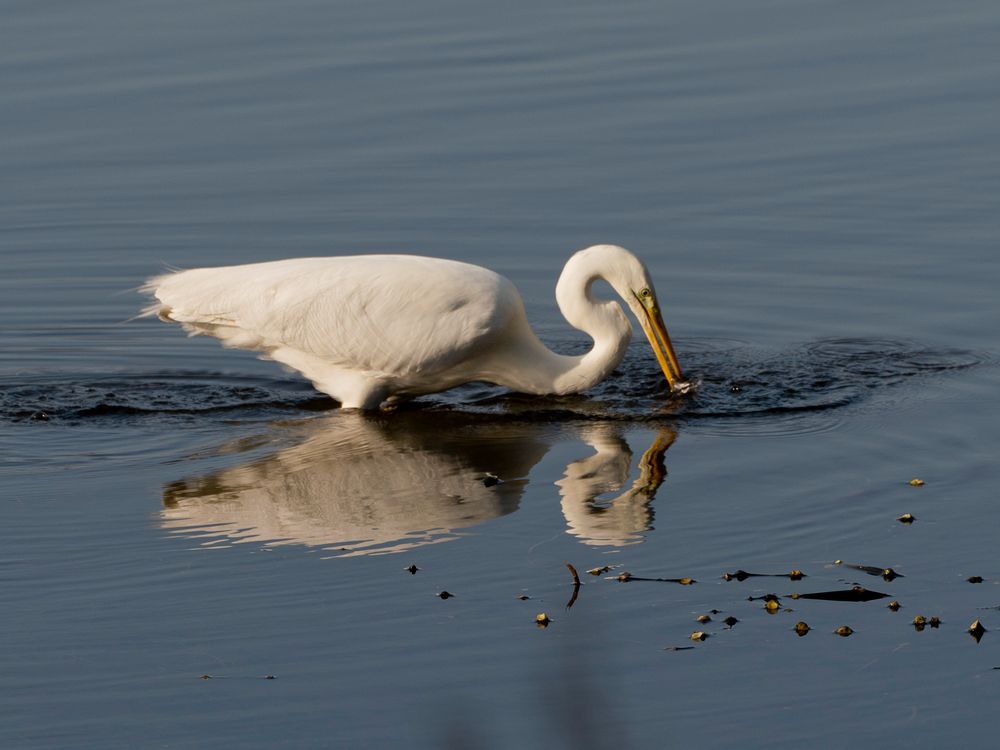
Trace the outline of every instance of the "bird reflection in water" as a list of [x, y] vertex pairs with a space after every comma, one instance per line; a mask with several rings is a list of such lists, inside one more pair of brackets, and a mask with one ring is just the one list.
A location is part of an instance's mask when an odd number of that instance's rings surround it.
[[580, 538], [586, 544], [598, 546], [622, 546], [642, 541], [642, 533], [651, 529], [654, 513], [651, 502], [666, 476], [664, 454], [677, 437], [673, 430], [662, 430], [639, 460], [639, 475], [625, 491], [605, 501], [597, 500], [600, 495], [618, 491], [626, 485], [631, 473], [632, 453], [627, 442], [613, 426], [599, 425], [585, 431], [580, 437], [595, 450], [595, 454], [568, 464], [563, 478], [555, 483], [560, 489], [562, 510], [570, 533]]
[[[579, 439], [594, 449], [595, 454], [570, 463], [558, 484], [569, 532], [591, 545], [634, 544], [652, 524], [650, 503], [665, 474], [663, 455], [675, 437], [672, 432], [661, 433], [640, 460], [638, 478], [621, 495], [600, 503], [600, 494], [619, 491], [629, 481], [632, 453], [620, 430], [611, 424], [583, 427], [488, 419], [442, 413], [427, 421], [426, 415], [398, 413], [388, 417], [342, 412], [288, 428], [295, 445], [210, 474], [182, 479], [164, 487], [162, 523], [166, 530], [199, 540], [206, 546], [247, 542], [266, 545], [299, 544], [326, 550], [337, 556], [399, 552], [456, 538], [461, 530], [516, 511], [531, 470], [556, 443]], [[216, 453], [227, 454], [244, 448], [223, 445]]]

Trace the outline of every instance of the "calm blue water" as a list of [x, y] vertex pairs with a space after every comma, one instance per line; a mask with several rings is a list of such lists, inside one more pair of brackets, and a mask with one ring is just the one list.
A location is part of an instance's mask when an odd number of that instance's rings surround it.
[[[0, 255], [0, 676], [0, 746], [21, 748], [252, 747], [861, 747], [992, 742], [1000, 672], [1000, 574], [996, 523], [1000, 300], [1000, 8], [989, 2], [527, 4], [262, 2], [54, 2], [8, 2], [0, 38]], [[563, 352], [587, 344], [560, 319], [551, 290], [572, 251], [601, 241], [628, 246], [650, 266], [683, 367], [702, 383], [694, 396], [670, 400], [640, 335], [617, 374], [585, 396], [533, 400], [475, 384], [381, 417], [347, 414], [280, 367], [135, 315], [145, 302], [132, 290], [167, 266], [223, 265], [298, 256], [394, 251], [456, 258], [493, 267], [517, 283], [541, 338]], [[787, 598], [857, 584], [898, 598], [902, 606]], [[786, 573], [796, 567], [808, 577], [723, 581], [723, 572]], [[904, 576], [889, 582], [833, 561], [893, 568]], [[625, 571], [642, 578], [696, 578], [696, 585], [613, 580]], [[755, 596], [782, 594], [782, 610], [769, 615]], [[572, 608], [569, 560], [585, 579]], [[979, 616], [989, 630], [978, 644], [964, 630]], [[940, 628], [913, 629], [915, 614], [941, 617]]]

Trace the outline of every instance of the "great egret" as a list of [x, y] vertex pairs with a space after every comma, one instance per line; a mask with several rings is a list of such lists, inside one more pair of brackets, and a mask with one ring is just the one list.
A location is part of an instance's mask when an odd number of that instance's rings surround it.
[[631, 337], [631, 326], [618, 303], [594, 298], [591, 285], [600, 278], [609, 283], [639, 320], [670, 386], [683, 379], [648, 272], [640, 260], [622, 247], [598, 244], [575, 253], [567, 262], [556, 286], [556, 301], [567, 322], [594, 338], [592, 350], [581, 356], [563, 356], [550, 351], [530, 329], [520, 295], [509, 280], [485, 268], [451, 260], [405, 255], [376, 255], [292, 259], [236, 266], [186, 270], [153, 277], [141, 289], [157, 298], [143, 313], [181, 324], [191, 335], [202, 334], [220, 338], [225, 346], [254, 350], [298, 371], [347, 408], [372, 409], [423, 394], [439, 392], [470, 381], [486, 381], [530, 394], [566, 394], [584, 391], [601, 381], [621, 362]]

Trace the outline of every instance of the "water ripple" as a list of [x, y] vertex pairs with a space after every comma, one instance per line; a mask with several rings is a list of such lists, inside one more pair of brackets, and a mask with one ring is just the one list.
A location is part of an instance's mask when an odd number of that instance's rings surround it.
[[[691, 422], [715, 432], [740, 433], [795, 434], [833, 429], [843, 420], [845, 409], [907, 382], [990, 363], [991, 357], [972, 351], [928, 348], [906, 340], [840, 338], [820, 340], [787, 350], [769, 351], [730, 339], [682, 340], [679, 346], [685, 370], [694, 385], [685, 395], [671, 394], [645, 347], [633, 347], [617, 372], [584, 396], [538, 397], [510, 393], [492, 385], [475, 383], [402, 406], [405, 410], [460, 411], [487, 417], [549, 422], [584, 419], [642, 422]], [[146, 373], [72, 376], [56, 374], [0, 381], [0, 422], [34, 422], [91, 423], [95, 420], [199, 421], [209, 419], [256, 419], [336, 408], [335, 401], [314, 391], [306, 382], [290, 378], [256, 378], [209, 372]]]

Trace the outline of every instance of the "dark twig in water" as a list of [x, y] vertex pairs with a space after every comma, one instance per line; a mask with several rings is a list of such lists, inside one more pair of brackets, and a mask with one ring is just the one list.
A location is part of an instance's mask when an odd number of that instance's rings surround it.
[[573, 565], [568, 562], [564, 563], [572, 575], [573, 579], [574, 585], [578, 586], [582, 585], [577, 571]]
[[578, 574], [574, 566], [568, 562], [564, 563], [571, 573], [573, 578], [573, 591], [571, 597], [565, 606], [568, 611], [576, 602], [582, 584]]

